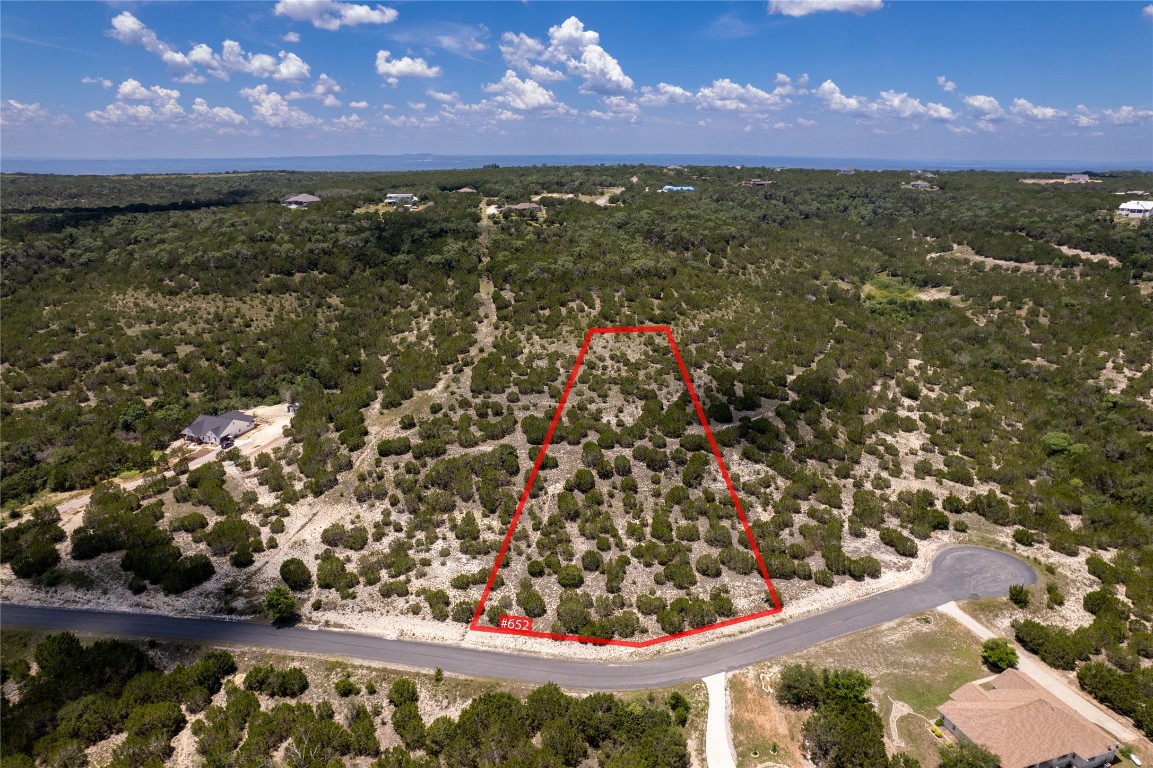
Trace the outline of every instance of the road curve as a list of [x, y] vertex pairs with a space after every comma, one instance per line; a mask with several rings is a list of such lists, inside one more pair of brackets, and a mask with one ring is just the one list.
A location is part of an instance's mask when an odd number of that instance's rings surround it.
[[929, 575], [918, 583], [802, 619], [715, 644], [639, 662], [609, 663], [548, 658], [406, 640], [392, 640], [355, 633], [294, 627], [282, 628], [250, 622], [0, 604], [0, 627], [21, 626], [88, 632], [262, 646], [288, 651], [338, 656], [424, 669], [439, 667], [447, 672], [476, 677], [502, 678], [537, 684], [551, 681], [566, 687], [589, 690], [623, 690], [662, 687], [736, 669], [956, 600], [1007, 595], [1010, 584], [1033, 584], [1037, 577], [1030, 566], [1009, 554], [979, 547], [963, 546], [946, 549], [934, 558]]

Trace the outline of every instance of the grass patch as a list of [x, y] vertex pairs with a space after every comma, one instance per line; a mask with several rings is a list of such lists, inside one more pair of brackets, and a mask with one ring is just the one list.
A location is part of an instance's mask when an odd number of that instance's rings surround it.
[[819, 666], [855, 668], [870, 676], [876, 686], [893, 699], [905, 702], [915, 712], [930, 719], [937, 718], [936, 707], [948, 700], [950, 694], [963, 684], [987, 674], [980, 661], [980, 641], [952, 618], [933, 612], [926, 612], [828, 642], [805, 651], [779, 660], [778, 664], [809, 662]]
[[[891, 698], [906, 702], [914, 712], [930, 719], [936, 719], [938, 706], [948, 700], [950, 694], [964, 684], [985, 674], [980, 657], [980, 643], [970, 632], [951, 619], [938, 614], [922, 614], [916, 621], [925, 616], [931, 617], [932, 625], [911, 633], [905, 641], [893, 643], [890, 647], [893, 655], [888, 658], [903, 660], [897, 669], [889, 669], [876, 675], [875, 681]], [[885, 646], [885, 638], [879, 636], [872, 647]]]
[[8, 627], [0, 631], [0, 656], [5, 662], [17, 659], [31, 659], [31, 651], [48, 633], [42, 630]]
[[915, 715], [905, 715], [897, 721], [897, 734], [904, 747], [900, 749], [920, 761], [924, 765], [931, 765], [936, 764], [940, 746], [944, 743], [932, 735], [929, 729], [929, 724], [923, 719]]
[[802, 764], [800, 745], [802, 724], [809, 714], [780, 706], [774, 698], [762, 688], [760, 679], [761, 665], [730, 676], [728, 685], [731, 704], [731, 731], [738, 768], [753, 768], [765, 762], [773, 762], [789, 765]]
[[901, 319], [905, 319], [923, 311], [929, 305], [919, 296], [915, 287], [901, 280], [883, 275], [877, 275], [862, 287], [862, 301], [874, 313]]
[[965, 612], [987, 627], [996, 627], [1006, 614], [1014, 611], [1020, 613], [1020, 609], [1016, 608], [1006, 597], [1000, 598], [991, 598], [975, 599], [957, 603]]
[[879, 301], [894, 300], [901, 301], [918, 300], [917, 290], [912, 286], [899, 279], [884, 275], [877, 275], [863, 286], [862, 294], [866, 301]]

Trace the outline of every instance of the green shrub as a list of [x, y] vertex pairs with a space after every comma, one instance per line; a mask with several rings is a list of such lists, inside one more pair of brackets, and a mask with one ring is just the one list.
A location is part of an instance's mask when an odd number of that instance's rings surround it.
[[351, 681], [350, 677], [346, 676], [338, 680], [334, 685], [334, 690], [340, 697], [345, 698], [354, 695], [359, 694], [361, 690], [360, 686]]
[[1009, 598], [1018, 608], [1027, 608], [1030, 604], [1031, 598], [1031, 594], [1028, 588], [1023, 585], [1011, 585], [1009, 589]]
[[1016, 649], [1005, 638], [991, 638], [982, 644], [982, 658], [986, 665], [994, 672], [1000, 672], [1006, 669], [1017, 666], [1018, 656]]
[[412, 444], [410, 438], [406, 436], [402, 436], [397, 438], [380, 440], [377, 445], [378, 456], [385, 457], [404, 456], [412, 451]]
[[281, 565], [279, 571], [280, 577], [289, 588], [294, 591], [304, 591], [312, 585], [312, 574], [307, 565], [299, 558], [286, 559]]

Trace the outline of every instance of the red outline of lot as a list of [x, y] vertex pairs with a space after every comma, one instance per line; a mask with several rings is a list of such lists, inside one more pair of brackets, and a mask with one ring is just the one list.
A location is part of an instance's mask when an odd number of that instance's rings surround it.
[[[641, 648], [780, 613], [782, 606], [751, 531], [749, 524], [682, 357], [669, 326], [627, 326], [623, 327], [595, 327], [588, 330], [533, 467], [469, 627], [470, 630], [527, 637]], [[488, 597], [505, 556], [558, 423], [591, 341], [597, 334], [660, 333], [666, 336], [699, 419], [744, 530], [748, 542], [773, 603], [773, 608], [668, 635], [664, 635], [644, 641], [616, 640], [547, 632], [504, 629], [480, 624]]]

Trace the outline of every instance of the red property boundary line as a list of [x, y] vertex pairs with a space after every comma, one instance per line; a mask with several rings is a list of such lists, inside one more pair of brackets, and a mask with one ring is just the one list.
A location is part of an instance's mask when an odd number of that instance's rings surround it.
[[[771, 580], [741, 504], [682, 357], [669, 326], [626, 326], [622, 327], [595, 327], [588, 330], [537, 457], [469, 627], [475, 631], [638, 648], [646, 647], [778, 613], [782, 610], [782, 605]], [[667, 338], [698, 416], [747, 538], [774, 605], [771, 609], [729, 619], [709, 625], [643, 641], [616, 640], [546, 632], [504, 629], [480, 624], [484, 608], [525, 506], [591, 341], [596, 334], [661, 333]]]

